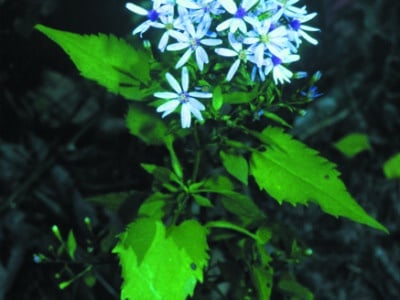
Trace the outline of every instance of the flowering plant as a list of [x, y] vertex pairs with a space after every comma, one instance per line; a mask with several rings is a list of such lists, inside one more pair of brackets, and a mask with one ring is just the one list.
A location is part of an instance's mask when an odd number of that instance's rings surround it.
[[[317, 71], [311, 77], [304, 71], [295, 70], [295, 62], [300, 61], [300, 49], [304, 42], [317, 46], [317, 40], [310, 32], [320, 31], [315, 27], [306, 24], [318, 15], [308, 12], [306, 6], [298, 6], [299, 0], [153, 0], [143, 4], [127, 3], [125, 7], [145, 20], [133, 29], [133, 36], [148, 37], [143, 48], [137, 39], [133, 46], [111, 35], [97, 35], [83, 36], [38, 25], [37, 29], [60, 45], [70, 56], [83, 76], [132, 101], [126, 116], [126, 122], [130, 132], [145, 144], [165, 147], [165, 164], [159, 165], [142, 162], [141, 167], [155, 178], [152, 187], [138, 209], [136, 218], [119, 237], [113, 252], [119, 256], [123, 280], [120, 299], [184, 299], [189, 296], [208, 297], [214, 293], [222, 293], [225, 297], [268, 299], [276, 286], [290, 297], [311, 299], [306, 288], [299, 289], [293, 273], [286, 276], [274, 275], [274, 262], [302, 258], [312, 252], [292, 238], [288, 251], [280, 242], [281, 234], [266, 214], [266, 203], [274, 199], [280, 204], [287, 202], [293, 205], [315, 203], [327, 214], [348, 219], [387, 232], [386, 228], [364, 211], [345, 189], [335, 165], [284, 131], [292, 126], [280, 114], [282, 108], [294, 113], [301, 112], [305, 104], [320, 96], [315, 85], [321, 75]], [[237, 270], [246, 270], [233, 279], [226, 267], [228, 258]], [[180, 118], [171, 117], [176, 111], [180, 111]], [[228, 283], [228, 288], [221, 288], [220, 283]], [[197, 281], [206, 283], [197, 287]]]

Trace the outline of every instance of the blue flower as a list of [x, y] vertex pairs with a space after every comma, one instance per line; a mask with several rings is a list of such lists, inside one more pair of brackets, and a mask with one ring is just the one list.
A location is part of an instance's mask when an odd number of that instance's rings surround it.
[[238, 28], [242, 33], [247, 33], [247, 27], [245, 22], [251, 22], [254, 18], [248, 15], [249, 10], [259, 1], [257, 0], [243, 0], [241, 5], [237, 6], [233, 0], [224, 0], [219, 3], [224, 7], [226, 11], [232, 15], [232, 17], [226, 20], [219, 24], [216, 28], [217, 31], [221, 31], [225, 30], [229, 28], [231, 33], [236, 32]]
[[189, 82], [189, 76], [187, 68], [183, 66], [181, 76], [182, 85], [180, 85], [176, 79], [169, 73], [166, 73], [166, 78], [169, 84], [174, 91], [175, 92], [158, 92], [154, 93], [155, 97], [164, 99], [168, 99], [168, 101], [157, 108], [157, 112], [162, 113], [162, 118], [170, 114], [181, 104], [181, 124], [182, 128], [189, 128], [191, 125], [191, 115], [193, 114], [195, 118], [202, 122], [203, 119], [201, 113], [206, 107], [199, 101], [195, 98], [211, 98], [213, 94], [204, 92], [195, 92], [197, 91], [188, 92]]
[[186, 31], [183, 32], [183, 33], [175, 31], [170, 32], [170, 35], [176, 39], [177, 43], [170, 44], [166, 49], [169, 51], [175, 51], [182, 50], [187, 48], [186, 52], [184, 53], [175, 66], [175, 68], [179, 68], [183, 66], [189, 59], [194, 52], [195, 54], [196, 62], [200, 71], [202, 71], [204, 67], [209, 61], [208, 55], [202, 45], [212, 46], [216, 46], [221, 44], [223, 40], [212, 38], [205, 38], [206, 35], [211, 24], [202, 22], [203, 23], [198, 24], [196, 30], [192, 23], [188, 20], [186, 20], [185, 27]]

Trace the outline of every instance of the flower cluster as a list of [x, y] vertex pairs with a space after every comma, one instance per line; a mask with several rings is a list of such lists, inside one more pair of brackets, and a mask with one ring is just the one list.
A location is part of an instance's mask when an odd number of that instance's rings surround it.
[[[307, 33], [320, 30], [304, 24], [314, 18], [317, 14], [307, 12], [306, 6], [299, 7], [295, 5], [301, 0], [153, 0], [151, 9], [143, 8], [133, 3], [125, 4], [128, 10], [148, 18], [133, 30], [133, 34], [142, 34], [151, 28], [163, 30], [158, 46], [160, 51], [184, 51], [175, 65], [176, 69], [183, 67], [193, 55], [200, 71], [204, 71], [204, 66], [209, 63], [209, 55], [212, 50], [216, 55], [212, 59], [224, 58], [231, 58], [232, 62], [226, 76], [226, 80], [230, 81], [238, 72], [239, 67], [250, 69], [252, 80], [258, 78], [263, 82], [270, 73], [275, 84], [282, 84], [290, 81], [294, 73], [287, 68], [289, 64], [299, 60], [298, 49], [304, 40], [314, 45], [319, 42]], [[173, 111], [169, 109], [163, 112], [165, 116]]]

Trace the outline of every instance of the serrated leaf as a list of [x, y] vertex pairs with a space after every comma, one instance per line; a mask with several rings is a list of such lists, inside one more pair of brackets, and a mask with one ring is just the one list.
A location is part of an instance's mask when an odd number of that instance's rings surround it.
[[150, 83], [150, 58], [148, 54], [140, 49], [135, 49], [129, 45], [123, 40], [111, 35], [100, 34], [96, 35], [84, 35], [53, 29], [39, 24], [34, 27], [59, 45], [70, 57], [80, 72], [82, 76], [95, 81], [112, 93], [119, 94], [130, 100], [140, 100], [153, 93], [153, 89], [150, 90], [147, 85]]
[[166, 125], [162, 120], [155, 112], [151, 112], [148, 110], [137, 105], [130, 105], [126, 118], [126, 123], [130, 133], [139, 138], [144, 142], [149, 145], [160, 145], [165, 143], [169, 135], [168, 129]]
[[272, 140], [272, 145], [267, 146], [267, 150], [262, 152], [256, 151], [252, 153], [250, 165], [250, 170], [260, 188], [265, 190], [281, 204], [285, 200], [293, 205], [300, 204], [306, 204], [311, 201], [319, 205], [323, 211], [336, 217], [340, 216], [348, 218], [354, 221], [383, 231], [388, 232], [384, 226], [367, 214], [361, 206], [351, 197], [342, 181], [338, 177], [340, 174], [336, 169], [335, 165], [324, 158], [318, 155], [318, 152], [295, 140], [289, 135], [284, 133], [282, 129], [273, 127], [268, 127], [260, 135], [269, 137], [265, 140]]
[[118, 254], [122, 270], [122, 275], [124, 280], [121, 291], [121, 299], [135, 300], [139, 299], [182, 300], [193, 294], [197, 281], [203, 282], [203, 269], [207, 264], [208, 256], [207, 251], [208, 247], [206, 240], [207, 230], [196, 221], [192, 220], [184, 222], [178, 226], [166, 228], [162, 222], [153, 218], [140, 219], [129, 225], [126, 231], [120, 236], [120, 240], [113, 252]]
[[335, 143], [334, 142], [334, 147], [337, 149], [346, 156], [350, 158], [353, 157], [359, 153], [366, 150], [369, 150], [371, 147], [369, 143], [369, 140], [367, 135], [358, 133], [353, 133], [348, 135], [347, 135]]
[[224, 151], [220, 151], [220, 157], [222, 161], [223, 165], [229, 174], [230, 174], [241, 182], [246, 185], [248, 184], [248, 165], [247, 160], [243, 158], [243, 156], [230, 153]]
[[400, 153], [397, 153], [384, 163], [383, 169], [385, 174], [386, 178], [391, 179], [400, 179]]
[[75, 254], [77, 247], [77, 243], [74, 234], [72, 230], [70, 230], [67, 239], [67, 250], [68, 254], [73, 261], [75, 258]]
[[148, 197], [142, 204], [139, 209], [138, 214], [139, 217], [148, 217], [158, 219], [162, 219], [170, 210], [173, 204], [173, 200], [169, 194], [164, 194], [157, 192]]

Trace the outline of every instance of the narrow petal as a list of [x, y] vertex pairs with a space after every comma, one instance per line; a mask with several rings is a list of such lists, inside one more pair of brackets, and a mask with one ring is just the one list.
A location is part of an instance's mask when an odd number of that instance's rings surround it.
[[229, 81], [231, 80], [237, 71], [240, 64], [240, 59], [237, 59], [232, 65], [229, 70], [227, 74], [226, 80]]
[[228, 57], [234, 57], [238, 55], [237, 52], [234, 51], [230, 49], [224, 48], [217, 48], [214, 50], [218, 55]]
[[179, 98], [179, 95], [175, 93], [171, 92], [157, 92], [153, 94], [155, 97], [165, 99], [172, 99]]
[[188, 61], [190, 57], [193, 52], [193, 50], [189, 49], [188, 49], [181, 58], [180, 58], [175, 66], [175, 69], [178, 69], [184, 65]]
[[190, 106], [195, 108], [196, 109], [200, 111], [205, 110], [205, 106], [199, 101], [198, 100], [193, 98], [189, 98], [189, 102]]
[[169, 51], [177, 51], [182, 50], [190, 46], [188, 45], [190, 44], [182, 43], [174, 43], [169, 45], [165, 48]]
[[180, 102], [179, 100], [171, 100], [163, 104], [158, 107], [157, 107], [156, 111], [159, 112], [163, 112], [162, 118], [171, 113], [179, 106]]
[[134, 13], [145, 16], [148, 14], [148, 11], [137, 5], [133, 3], [126, 3], [125, 7], [129, 10], [133, 12]]
[[189, 128], [191, 124], [191, 115], [190, 108], [188, 103], [184, 103], [183, 105], [182, 103], [181, 114], [181, 124], [182, 128]]
[[169, 35], [167, 30], [162, 36], [159, 42], [158, 47], [161, 52], [164, 52], [167, 46], [169, 39]]
[[190, 107], [191, 112], [195, 117], [197, 119], [200, 121], [203, 121], [203, 118], [200, 111], [193, 107]]
[[255, 5], [258, 0], [243, 0], [243, 4], [242, 7], [247, 11]]
[[237, 10], [237, 6], [233, 0], [222, 0], [224, 1], [220, 1], [220, 3], [226, 11], [233, 15], [235, 14]]
[[176, 2], [177, 4], [186, 8], [193, 9], [201, 9], [201, 6], [194, 2], [195, 1], [185, 0], [177, 0]]
[[182, 92], [182, 89], [180, 85], [176, 79], [169, 73], [166, 73], [166, 78], [169, 84], [173, 90], [179, 94]]
[[219, 24], [216, 28], [217, 31], [223, 31], [230, 27], [230, 26], [232, 19], [230, 19], [232, 18], [228, 19]]
[[206, 65], [209, 61], [208, 56], [205, 50], [201, 47], [197, 47], [195, 54], [196, 54], [196, 61], [200, 71], [202, 71], [204, 66], [205, 63]]
[[200, 43], [204, 45], [211, 46], [216, 46], [222, 44], [222, 40], [218, 39], [203, 39], [199, 41], [201, 42]]
[[180, 32], [176, 31], [172, 31], [171, 30], [170, 35], [174, 38], [179, 42], [183, 42], [187, 43], [189, 41], [188, 36]]
[[192, 97], [199, 98], [212, 98], [212, 93], [204, 92], [200, 92], [192, 91], [194, 92], [189, 92], [188, 95]]
[[184, 68], [183, 66], [181, 76], [182, 83], [182, 87], [184, 92], [187, 92], [189, 85], [189, 77], [188, 70], [185, 66]]

